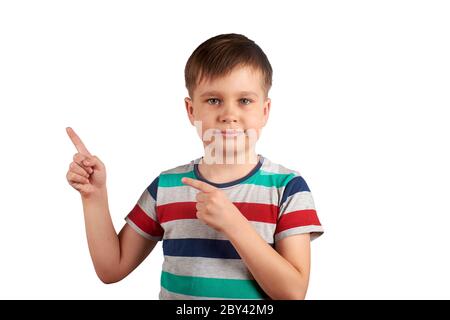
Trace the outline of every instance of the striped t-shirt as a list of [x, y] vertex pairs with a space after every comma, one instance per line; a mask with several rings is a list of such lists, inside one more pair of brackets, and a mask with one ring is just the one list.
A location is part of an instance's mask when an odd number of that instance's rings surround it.
[[163, 241], [164, 262], [162, 267], [160, 299], [268, 299], [228, 239], [223, 234], [208, 226], [196, 217], [196, 195], [199, 191], [181, 182], [181, 178], [186, 177], [197, 179], [222, 189], [230, 200], [246, 218], [265, 241], [273, 247], [275, 242], [292, 235], [310, 233], [312, 241], [323, 233], [323, 228], [318, 218], [311, 193], [305, 181], [298, 172], [274, 163], [259, 154], [259, 161], [245, 177], [228, 183], [212, 183], [201, 176], [198, 168], [199, 158], [188, 163], [162, 172], [143, 192], [137, 203], [125, 219], [134, 230], [144, 237], [156, 241]]

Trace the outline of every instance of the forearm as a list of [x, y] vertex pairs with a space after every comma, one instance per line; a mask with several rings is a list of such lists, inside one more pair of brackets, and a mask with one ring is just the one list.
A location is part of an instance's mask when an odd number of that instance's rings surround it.
[[112, 282], [114, 278], [114, 274], [118, 269], [120, 262], [120, 248], [119, 239], [112, 222], [109, 210], [106, 186], [100, 193], [91, 195], [87, 198], [82, 197], [83, 208], [84, 212], [86, 234], [90, 253], [94, 266], [96, 272], [100, 279], [105, 282]]
[[273, 299], [304, 299], [307, 290], [308, 282], [308, 276], [302, 274], [295, 268], [262, 238], [251, 225], [245, 217], [240, 215], [231, 230], [225, 233], [255, 279], [264, 291]]

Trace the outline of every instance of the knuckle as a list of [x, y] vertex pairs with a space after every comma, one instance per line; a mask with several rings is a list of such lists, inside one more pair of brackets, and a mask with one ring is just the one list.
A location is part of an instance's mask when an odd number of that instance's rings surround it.
[[74, 162], [80, 163], [81, 162], [85, 159], [85, 156], [80, 153], [78, 153], [74, 155]]

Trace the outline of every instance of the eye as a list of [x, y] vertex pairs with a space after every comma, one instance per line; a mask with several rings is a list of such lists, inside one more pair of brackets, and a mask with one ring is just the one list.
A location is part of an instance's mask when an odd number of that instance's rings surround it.
[[245, 98], [240, 99], [240, 101], [245, 105], [247, 105], [251, 103], [252, 101], [252, 100]]
[[208, 104], [212, 105], [216, 105], [220, 103], [220, 100], [216, 98], [211, 98], [207, 100]]

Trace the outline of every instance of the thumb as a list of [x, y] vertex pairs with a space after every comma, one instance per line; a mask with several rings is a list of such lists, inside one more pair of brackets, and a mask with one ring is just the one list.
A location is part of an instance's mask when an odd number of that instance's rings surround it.
[[86, 156], [86, 159], [82, 162], [84, 166], [90, 167], [94, 169], [101, 169], [103, 166], [103, 164], [99, 158], [95, 156]]

